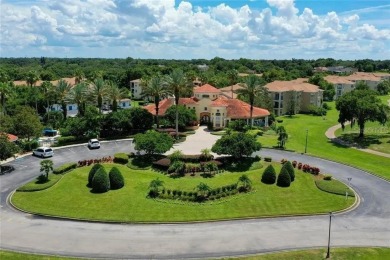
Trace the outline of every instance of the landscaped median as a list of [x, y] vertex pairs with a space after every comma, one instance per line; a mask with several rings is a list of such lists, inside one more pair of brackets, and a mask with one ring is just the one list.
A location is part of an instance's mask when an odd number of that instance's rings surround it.
[[[281, 163], [250, 160], [251, 165], [244, 167], [233, 162], [213, 175], [194, 174], [184, 175], [180, 177], [152, 169], [144, 170], [136, 170], [123, 165], [101, 160], [95, 163], [102, 163], [107, 174], [115, 165], [124, 177], [124, 188], [101, 193], [93, 192], [88, 185], [88, 177], [94, 161], [90, 164], [79, 167], [65, 174], [57, 184], [45, 190], [34, 192], [15, 192], [11, 199], [13, 205], [25, 211], [37, 214], [84, 220], [118, 222], [148, 222], [153, 223], [174, 222], [209, 221], [231, 219], [270, 217], [286, 215], [311, 215], [343, 210], [350, 207], [355, 202], [355, 198], [342, 196], [322, 191], [316, 187], [314, 180], [319, 177], [310, 173], [295, 169], [295, 176], [289, 187], [282, 187], [278, 184], [266, 184], [261, 181], [264, 170], [271, 164], [278, 176], [282, 167]], [[197, 194], [200, 182], [211, 188], [205, 195], [215, 197], [200, 201], [178, 198], [179, 194], [172, 196], [164, 196], [154, 199], [149, 196], [151, 182], [157, 179], [163, 182], [165, 192], [172, 190], [185, 191], [188, 197], [190, 193]], [[242, 186], [237, 180], [243, 181], [243, 174], [248, 178], [247, 183], [252, 183], [249, 192], [237, 192], [227, 189], [223, 192], [222, 188], [237, 183]], [[219, 187], [223, 193], [219, 196]]]

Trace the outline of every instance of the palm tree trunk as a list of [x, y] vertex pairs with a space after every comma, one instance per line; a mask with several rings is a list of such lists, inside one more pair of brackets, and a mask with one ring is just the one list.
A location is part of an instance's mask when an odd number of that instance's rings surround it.
[[66, 120], [67, 116], [67, 108], [65, 103], [62, 103], [62, 107], [64, 119], [62, 120]]
[[176, 134], [176, 139], [178, 139], [178, 105], [176, 105], [176, 120], [175, 118], [176, 124], [176, 128], [175, 126]]
[[253, 115], [253, 105], [251, 105], [250, 110], [250, 123], [251, 129], [253, 126], [253, 117], [252, 119]]

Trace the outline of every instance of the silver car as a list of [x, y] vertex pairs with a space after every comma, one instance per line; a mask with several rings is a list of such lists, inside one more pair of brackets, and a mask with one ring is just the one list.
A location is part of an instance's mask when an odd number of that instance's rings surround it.
[[88, 148], [92, 149], [95, 148], [97, 149], [100, 148], [100, 143], [98, 139], [90, 139], [88, 143]]
[[33, 150], [33, 155], [43, 158], [48, 157], [52, 157], [54, 154], [54, 152], [52, 148], [48, 147], [38, 147], [37, 149]]

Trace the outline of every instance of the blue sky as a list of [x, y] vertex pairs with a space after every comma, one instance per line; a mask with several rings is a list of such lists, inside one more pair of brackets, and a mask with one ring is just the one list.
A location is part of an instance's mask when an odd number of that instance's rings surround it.
[[229, 59], [244, 57], [258, 59], [283, 59], [300, 58], [311, 59], [331, 57], [338, 59], [390, 59], [390, 1], [350, 0], [305, 0], [267, 0], [227, 1], [215, 0], [211, 1], [197, 0], [178, 1], [170, 0], [66, 0], [59, 1], [46, 0], [3, 0], [1, 4], [0, 57], [37, 57], [41, 56], [56, 57], [153, 58], [178, 59], [204, 58], [209, 59], [217, 56]]

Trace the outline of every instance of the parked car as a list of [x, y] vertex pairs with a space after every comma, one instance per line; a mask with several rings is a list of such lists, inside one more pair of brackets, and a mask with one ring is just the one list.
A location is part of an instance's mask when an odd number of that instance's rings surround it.
[[95, 148], [97, 149], [100, 148], [100, 143], [98, 139], [90, 139], [88, 143], [88, 148], [92, 149]]
[[37, 149], [33, 150], [33, 155], [43, 158], [48, 157], [50, 157], [54, 155], [54, 152], [52, 148], [48, 147], [38, 147]]

